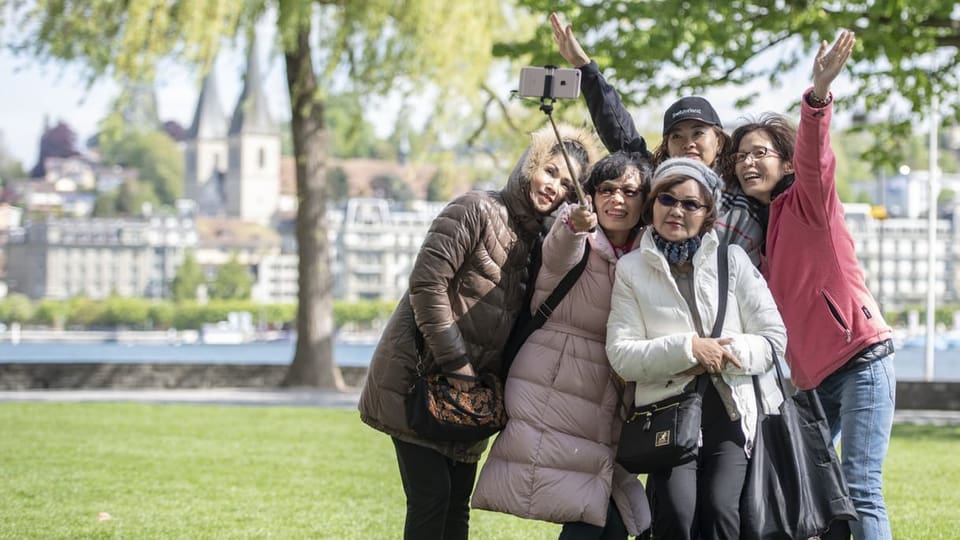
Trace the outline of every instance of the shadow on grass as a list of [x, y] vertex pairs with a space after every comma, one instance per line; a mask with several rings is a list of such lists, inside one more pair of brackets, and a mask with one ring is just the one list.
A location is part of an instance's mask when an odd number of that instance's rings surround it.
[[931, 440], [960, 441], [960, 426], [915, 425], [911, 424], [897, 424], [893, 426], [892, 437], [914, 440], [926, 439]]

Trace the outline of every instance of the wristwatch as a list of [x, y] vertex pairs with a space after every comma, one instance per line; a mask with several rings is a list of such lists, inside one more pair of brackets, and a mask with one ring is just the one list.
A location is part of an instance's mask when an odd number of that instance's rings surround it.
[[832, 93], [829, 93], [826, 98], [821, 98], [815, 94], [813, 90], [812, 90], [806, 94], [806, 100], [809, 105], [815, 108], [822, 108], [826, 106], [831, 103], [833, 98]]

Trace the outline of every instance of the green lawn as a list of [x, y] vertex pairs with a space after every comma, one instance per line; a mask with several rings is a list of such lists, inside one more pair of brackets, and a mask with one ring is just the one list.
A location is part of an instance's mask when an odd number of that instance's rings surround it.
[[[299, 408], [191, 406], [122, 404], [0, 404], [0, 539], [44, 538], [185, 538], [400, 538], [404, 502], [390, 439], [362, 425], [354, 411]], [[886, 491], [896, 539], [960, 539], [960, 469], [955, 464], [960, 446], [960, 428], [896, 426], [886, 470]], [[521, 539], [556, 538], [560, 526], [478, 511], [472, 515], [472, 539]], [[100, 513], [108, 513], [111, 519], [99, 520]]]

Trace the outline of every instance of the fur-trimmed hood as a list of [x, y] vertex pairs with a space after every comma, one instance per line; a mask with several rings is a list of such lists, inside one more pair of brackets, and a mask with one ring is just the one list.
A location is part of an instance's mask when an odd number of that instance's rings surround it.
[[[503, 199], [513, 217], [523, 224], [524, 229], [530, 231], [541, 229], [544, 216], [539, 215], [535, 210], [529, 196], [530, 179], [540, 167], [550, 159], [558, 142], [552, 126], [548, 125], [531, 133], [531, 143], [518, 161], [510, 175], [502, 192]], [[589, 172], [589, 166], [596, 162], [600, 157], [599, 145], [593, 132], [587, 129], [575, 127], [567, 124], [558, 124], [557, 129], [560, 135], [561, 140], [577, 142], [585, 148], [589, 162], [580, 175], [579, 181], [586, 177]]]

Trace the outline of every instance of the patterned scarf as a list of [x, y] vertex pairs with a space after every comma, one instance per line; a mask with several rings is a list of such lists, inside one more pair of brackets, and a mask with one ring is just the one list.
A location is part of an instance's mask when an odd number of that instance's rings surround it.
[[698, 236], [694, 236], [685, 240], [677, 242], [670, 241], [663, 238], [654, 230], [652, 232], [655, 244], [664, 255], [670, 265], [676, 265], [690, 261], [690, 260], [699, 248], [701, 244], [701, 238]]

